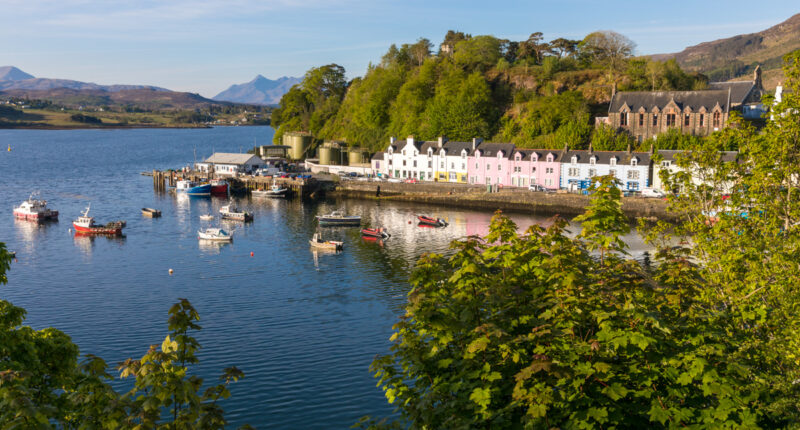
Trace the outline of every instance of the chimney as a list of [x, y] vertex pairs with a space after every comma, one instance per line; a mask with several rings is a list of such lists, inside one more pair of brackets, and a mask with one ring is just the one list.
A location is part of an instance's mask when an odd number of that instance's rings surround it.
[[588, 151], [590, 154], [593, 153], [593, 146], [591, 140], [589, 143]]
[[760, 66], [761, 65], [757, 65], [754, 71], [753, 79], [753, 83], [756, 88], [761, 89], [762, 86], [761, 77], [762, 72]]
[[565, 152], [565, 154], [568, 150], [568, 143], [565, 142], [564, 149], [563, 147], [563, 152]]
[[629, 141], [627, 148], [627, 153], [630, 155], [632, 152], [632, 146], [630, 142]]
[[473, 138], [472, 141], [472, 150], [475, 150], [480, 143], [482, 143], [483, 139], [479, 138]]
[[439, 136], [441, 137], [438, 137], [438, 143], [437, 141], [438, 148], [442, 148], [443, 144], [449, 140], [445, 137], [443, 136]]
[[409, 144], [413, 145], [415, 140], [413, 135], [409, 135], [407, 138], [407, 144]]
[[391, 136], [390, 139], [390, 145], [394, 144], [396, 142], [396, 138], [393, 136]]

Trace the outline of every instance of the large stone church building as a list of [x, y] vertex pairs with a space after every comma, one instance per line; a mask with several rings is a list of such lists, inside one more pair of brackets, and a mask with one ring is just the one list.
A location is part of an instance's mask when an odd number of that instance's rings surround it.
[[706, 136], [727, 126], [730, 112], [739, 111], [744, 118], [752, 119], [760, 118], [765, 109], [760, 100], [765, 93], [761, 83], [761, 69], [757, 66], [752, 81], [724, 82], [714, 82], [709, 84], [709, 89], [694, 91], [617, 92], [612, 96], [608, 118], [603, 121], [618, 129], [626, 130], [640, 142], [674, 128], [688, 134]]

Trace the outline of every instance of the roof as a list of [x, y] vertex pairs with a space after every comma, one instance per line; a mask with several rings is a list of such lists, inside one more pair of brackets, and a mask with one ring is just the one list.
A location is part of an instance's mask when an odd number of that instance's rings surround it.
[[[676, 155], [683, 153], [687, 151], [681, 150], [658, 150], [657, 153], [661, 156], [662, 160], [669, 161], [676, 161]], [[737, 161], [738, 157], [738, 151], [720, 151], [721, 160], [719, 161], [726, 162]]]
[[596, 159], [596, 164], [610, 164], [610, 159], [617, 158], [617, 164], [629, 164], [634, 157], [638, 159], [637, 165], [644, 166], [648, 166], [651, 160], [651, 156], [649, 152], [633, 152], [629, 153], [626, 151], [596, 151], [590, 152], [587, 150], [568, 150], [562, 154], [562, 163], [571, 163], [572, 156], [578, 156], [577, 163], [582, 164], [588, 164], [593, 155]]
[[722, 90], [726, 91], [731, 90], [731, 104], [735, 105], [744, 103], [747, 97], [755, 85], [752, 81], [735, 81], [731, 82], [713, 82], [709, 83], [709, 89], [714, 90]]
[[557, 162], [560, 161], [561, 150], [546, 149], [517, 149], [509, 155], [509, 158], [513, 157], [518, 151], [521, 154], [523, 159], [529, 159], [532, 154], [536, 154], [538, 159], [542, 159], [551, 153], [554, 155], [553, 161]]
[[256, 156], [251, 154], [231, 153], [215, 153], [204, 161], [207, 163], [226, 164], [242, 165], [247, 163], [254, 158], [257, 163], [261, 163], [261, 159]]
[[466, 149], [469, 156], [473, 153], [473, 142], [464, 142], [448, 141], [442, 146], [446, 151], [448, 155], [460, 155], [462, 151]]
[[672, 101], [674, 101], [678, 108], [682, 110], [688, 107], [695, 111], [703, 107], [710, 111], [718, 104], [723, 111], [729, 111], [728, 100], [728, 89], [721, 90], [685, 91], [666, 91], [646, 92], [642, 91], [628, 92], [619, 92], [615, 93], [609, 107], [609, 112], [619, 112], [626, 104], [631, 112], [638, 112], [642, 107], [645, 111], [650, 112], [657, 106], [660, 111]]
[[383, 160], [385, 159], [384, 155], [386, 154], [386, 151], [382, 151], [375, 153], [371, 158], [372, 161], [378, 161]]
[[[500, 143], [482, 142], [477, 146], [476, 151], [481, 151], [481, 155], [485, 157], [490, 157], [497, 156], [497, 153], [501, 151], [507, 156], [514, 152], [516, 146], [512, 143]], [[471, 148], [471, 142], [470, 145]]]

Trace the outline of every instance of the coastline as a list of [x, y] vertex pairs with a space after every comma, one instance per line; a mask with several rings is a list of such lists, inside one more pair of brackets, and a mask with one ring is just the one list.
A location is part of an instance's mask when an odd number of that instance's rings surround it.
[[[559, 215], [565, 217], [570, 217], [582, 214], [590, 201], [590, 196], [568, 193], [531, 192], [523, 188], [506, 188], [496, 192], [486, 192], [485, 187], [462, 184], [438, 183], [426, 183], [408, 184], [402, 183], [345, 181], [340, 183], [332, 190], [327, 193], [330, 197], [342, 197], [375, 200], [394, 200], [489, 210], [499, 210], [540, 215]], [[672, 220], [676, 217], [667, 211], [668, 203], [662, 199], [638, 197], [623, 197], [622, 202], [622, 211], [631, 219], [642, 218], [668, 220]], [[380, 186], [380, 197], [376, 192]]]

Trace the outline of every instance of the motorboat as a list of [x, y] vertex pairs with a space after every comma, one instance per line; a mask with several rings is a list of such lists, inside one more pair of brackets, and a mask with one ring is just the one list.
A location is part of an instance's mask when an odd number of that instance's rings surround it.
[[364, 237], [383, 239], [387, 239], [391, 236], [384, 228], [380, 227], [381, 228], [363, 228], [361, 231], [361, 235]]
[[161, 217], [161, 212], [162, 211], [151, 208], [142, 208], [141, 211], [143, 216], [153, 218]]
[[440, 218], [436, 218], [430, 217], [423, 215], [419, 215], [417, 216], [420, 225], [430, 226], [437, 227], [445, 227], [449, 224], [444, 219]]
[[240, 210], [235, 203], [231, 202], [229, 204], [221, 207], [219, 211], [222, 219], [225, 219], [239, 221], [253, 221], [253, 214], [245, 211]]
[[46, 200], [42, 200], [36, 199], [36, 193], [32, 193], [29, 198], [18, 206], [14, 207], [13, 213], [16, 218], [36, 221], [51, 220], [57, 220], [58, 216], [58, 211], [48, 209]]
[[125, 221], [114, 221], [103, 225], [95, 224], [94, 218], [89, 215], [90, 207], [87, 207], [86, 209], [79, 218], [73, 221], [73, 227], [77, 233], [84, 234], [95, 234], [118, 235], [122, 234], [122, 228], [126, 225]]
[[212, 184], [198, 184], [193, 181], [185, 180], [181, 180], [176, 182], [176, 191], [185, 193], [192, 196], [210, 196], [211, 194]]
[[198, 239], [202, 240], [217, 241], [232, 241], [232, 234], [220, 228], [207, 228], [204, 230], [198, 230]]
[[210, 191], [212, 195], [219, 195], [228, 196], [229, 183], [221, 179], [211, 180], [210, 184], [211, 188]]
[[251, 191], [251, 195], [258, 197], [269, 197], [278, 198], [287, 196], [290, 190], [288, 188], [282, 187], [274, 183], [268, 190], [255, 190]]
[[309, 242], [312, 247], [321, 249], [334, 251], [338, 251], [343, 249], [343, 242], [339, 241], [332, 241], [322, 240], [320, 233], [315, 233], [312, 238]]
[[215, 216], [211, 214], [204, 214], [199, 216], [200, 219], [206, 221], [214, 220]]
[[340, 211], [333, 211], [332, 213], [324, 215], [319, 215], [315, 218], [317, 218], [320, 226], [356, 226], [360, 225], [361, 221], [361, 217], [357, 215], [345, 215]]

